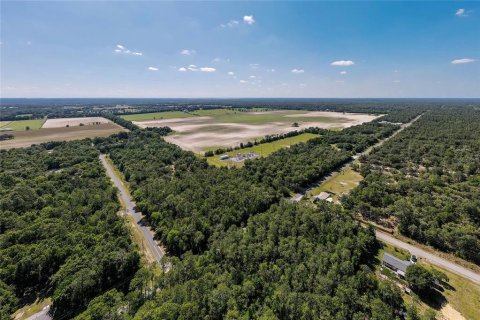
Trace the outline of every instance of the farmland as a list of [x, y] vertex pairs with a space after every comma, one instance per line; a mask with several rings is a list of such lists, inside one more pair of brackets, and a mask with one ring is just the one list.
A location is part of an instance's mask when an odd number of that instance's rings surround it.
[[70, 126], [96, 125], [104, 123], [109, 123], [110, 121], [102, 117], [79, 117], [77, 118], [62, 118], [50, 119], [46, 120], [42, 127], [43, 128], [58, 128]]
[[[299, 135], [279, 140], [250, 147], [242, 149], [224, 153], [230, 156], [230, 157], [234, 156], [238, 153], [250, 153], [252, 152], [258, 155], [258, 156], [265, 157], [278, 150], [289, 146], [295, 144], [307, 141], [313, 138], [318, 137], [318, 135], [309, 133], [304, 133]], [[217, 166], [235, 166], [239, 167], [243, 166], [244, 162], [240, 162], [236, 163], [230, 160], [220, 160], [220, 155], [215, 155], [215, 156], [207, 158], [207, 163]]]
[[36, 130], [14, 132], [14, 139], [2, 141], [0, 143], [0, 148], [2, 149], [21, 148], [30, 146], [33, 144], [38, 144], [53, 141], [68, 141], [86, 138], [103, 137], [126, 130], [115, 124], [107, 123], [105, 124], [90, 126], [64, 127], [60, 128], [43, 128]]
[[215, 109], [211, 110], [199, 110], [191, 112], [168, 112], [130, 115], [122, 117], [127, 118], [133, 116], [137, 119], [134, 123], [143, 128], [169, 126], [176, 132], [166, 138], [170, 142], [176, 144], [184, 149], [200, 153], [206, 149], [211, 149], [216, 147], [235, 146], [244, 142], [271, 134], [278, 134], [311, 127], [317, 127], [329, 129], [338, 128], [344, 128], [370, 121], [378, 117], [366, 114], [343, 113], [337, 112], [285, 110], [265, 111], [245, 111], [226, 109]]
[[45, 121], [45, 119], [37, 119], [33, 120], [23, 120], [9, 121], [1, 122], [0, 125], [0, 129], [5, 130], [9, 129], [15, 131], [23, 131], [27, 130], [27, 126], [30, 130], [41, 128]]

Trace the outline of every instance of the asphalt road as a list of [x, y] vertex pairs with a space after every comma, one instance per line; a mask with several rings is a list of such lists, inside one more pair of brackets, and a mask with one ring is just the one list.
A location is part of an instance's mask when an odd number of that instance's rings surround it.
[[290, 201], [298, 202], [298, 201], [302, 200], [305, 195], [311, 190], [315, 188], [321, 184], [337, 175], [343, 170], [347, 168], [352, 165], [353, 161], [354, 161], [363, 155], [367, 155], [372, 152], [372, 150], [379, 147], [402, 131], [410, 126], [420, 118], [424, 114], [421, 114], [406, 124], [402, 124], [400, 128], [388, 137], [382, 140], [371, 146], [362, 152], [358, 153], [352, 157], [352, 159], [341, 167], [333, 171], [328, 175], [315, 182], [309, 187], [302, 192], [294, 194], [290, 199]]
[[120, 196], [123, 202], [126, 206], [126, 212], [133, 217], [147, 244], [150, 251], [157, 262], [159, 262], [165, 254], [164, 250], [161, 248], [159, 246], [154, 238], [154, 234], [146, 223], [142, 215], [134, 209], [135, 205], [132, 200], [129, 193], [126, 188], [121, 182], [115, 173], [113, 169], [109, 163], [105, 160], [105, 155], [100, 155], [100, 159], [102, 163], [105, 168], [108, 175], [111, 179], [116, 187], [120, 192]]
[[397, 239], [386, 233], [381, 232], [377, 230], [376, 233], [376, 237], [383, 242], [385, 242], [400, 248], [407, 250], [412, 254], [418, 257], [423, 258], [433, 264], [459, 275], [472, 281], [480, 284], [480, 275], [474, 272], [456, 264], [421, 249], [417, 247]]

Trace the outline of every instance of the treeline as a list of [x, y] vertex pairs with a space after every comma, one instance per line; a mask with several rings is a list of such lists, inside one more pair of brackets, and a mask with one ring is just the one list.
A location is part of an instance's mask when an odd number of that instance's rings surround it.
[[36, 297], [52, 297], [51, 313], [56, 317], [70, 318], [85, 308], [92, 298], [115, 287], [121, 290], [128, 288], [128, 282], [138, 268], [139, 258], [131, 242], [129, 233], [123, 220], [117, 216], [119, 205], [116, 198], [116, 191], [106, 176], [98, 158], [98, 152], [91, 144], [91, 140], [51, 143], [24, 149], [0, 150], [0, 319], [8, 319], [14, 310], [26, 303], [32, 303]]
[[281, 134], [277, 134], [267, 135], [259, 140], [249, 141], [245, 143], [241, 143], [237, 146], [233, 147], [229, 147], [219, 148], [215, 150], [211, 150], [204, 153], [204, 157], [210, 157], [214, 155], [218, 155], [223, 153], [252, 147], [258, 145], [272, 142], [287, 138], [296, 136], [301, 134], [305, 132], [305, 130], [298, 131], [292, 131], [287, 133]]
[[376, 243], [373, 230], [363, 229], [338, 207], [327, 206], [316, 209], [281, 201], [283, 197], [323, 176], [352, 157], [353, 151], [331, 146], [330, 141], [351, 145], [373, 143], [396, 128], [389, 125], [373, 124], [365, 128], [352, 128], [343, 132], [347, 137], [341, 138], [334, 134], [326, 140], [319, 138], [278, 151], [266, 158], [247, 162], [243, 169], [230, 169], [208, 166], [205, 160], [164, 141], [159, 133], [152, 131], [140, 131], [118, 134], [108, 138], [96, 139], [97, 147], [109, 153], [112, 160], [128, 180], [138, 207], [146, 216], [160, 241], [166, 246], [172, 268], [157, 279], [152, 274], [135, 281], [127, 295], [114, 290], [92, 301], [89, 307], [78, 319], [96, 319], [115, 314], [115, 310], [127, 310], [115, 316], [121, 319], [196, 319], [200, 318], [217, 319], [263, 318], [267, 319], [328, 318], [346, 319], [384, 316], [390, 319], [395, 318], [402, 302], [398, 289], [377, 281], [368, 265], [373, 257]]
[[416, 240], [444, 251], [453, 253], [463, 258], [480, 264], [480, 134], [480, 111], [466, 106], [461, 108], [440, 108], [427, 112], [414, 124], [386, 143], [378, 150], [362, 160], [361, 172], [365, 179], [344, 201], [347, 207], [360, 212], [365, 218], [373, 220], [388, 226], [397, 226], [401, 233]]
[[299, 204], [283, 202], [266, 211], [249, 217], [243, 226], [232, 226], [227, 230], [218, 234], [212, 241], [210, 248], [199, 254], [186, 253], [180, 257], [169, 258], [173, 265], [170, 271], [155, 278], [147, 273], [145, 277], [136, 279], [127, 296], [114, 289], [91, 302], [88, 309], [76, 318], [77, 320], [100, 319], [115, 315], [115, 319], [153, 320], [158, 319], [357, 319], [400, 319], [399, 312], [403, 305], [401, 293], [395, 285], [377, 279], [370, 267], [376, 246], [376, 242], [373, 229], [364, 229], [337, 206], [326, 205], [317, 209]]

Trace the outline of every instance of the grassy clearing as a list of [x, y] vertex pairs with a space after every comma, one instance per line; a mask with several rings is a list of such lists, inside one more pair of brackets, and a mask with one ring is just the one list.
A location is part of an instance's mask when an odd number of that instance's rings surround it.
[[186, 112], [180, 111], [166, 111], [166, 112], [144, 113], [139, 114], [123, 115], [121, 117], [126, 120], [133, 121], [140, 121], [155, 120], [166, 119], [181, 118], [185, 118], [194, 117], [195, 115]]
[[11, 316], [16, 320], [23, 320], [41, 311], [46, 306], [51, 304], [51, 298], [46, 298], [44, 299], [38, 299], [33, 303], [25, 306], [20, 309], [19, 309]]
[[40, 129], [45, 121], [46, 121], [46, 117], [45, 119], [25, 120], [20, 120], [8, 122], [4, 124], [2, 123], [1, 128], [4, 129], [8, 128], [13, 130], [16, 131], [25, 131], [28, 126], [31, 130], [38, 129]]
[[327, 192], [331, 194], [334, 201], [337, 201], [341, 195], [347, 193], [356, 187], [363, 179], [363, 178], [359, 173], [355, 171], [349, 166], [333, 176], [329, 178], [319, 186], [313, 189], [309, 193], [309, 195], [312, 196], [319, 194], [321, 192]]
[[[319, 135], [308, 133], [304, 133], [293, 137], [290, 137], [276, 141], [238, 150], [233, 151], [224, 153], [234, 157], [238, 153], [246, 153], [253, 152], [260, 156], [265, 157], [276, 151], [289, 146], [295, 144], [307, 141], [311, 139], [319, 136]], [[244, 162], [235, 163], [232, 161], [219, 159], [220, 155], [215, 155], [215, 156], [207, 158], [208, 163], [219, 167], [224, 166], [235, 166], [240, 167], [244, 165]], [[213, 148], [207, 148], [205, 151], [216, 149], [215, 147]]]
[[12, 122], [10, 121], [0, 121], [0, 128], [1, 128], [8, 125], [8, 124]]
[[108, 136], [112, 134], [127, 130], [116, 124], [110, 123], [92, 126], [65, 127], [59, 128], [44, 128], [36, 130], [22, 131], [14, 132], [14, 139], [2, 141], [0, 143], [0, 147], [3, 149], [19, 148], [28, 147], [34, 144], [38, 144], [53, 141], [64, 141], [77, 140], [85, 138], [104, 137]]

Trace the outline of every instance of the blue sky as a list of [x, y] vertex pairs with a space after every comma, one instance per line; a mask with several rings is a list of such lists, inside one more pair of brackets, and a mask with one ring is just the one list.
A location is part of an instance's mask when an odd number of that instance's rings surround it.
[[2, 2], [1, 7], [1, 97], [480, 97], [480, 2], [191, 2]]

